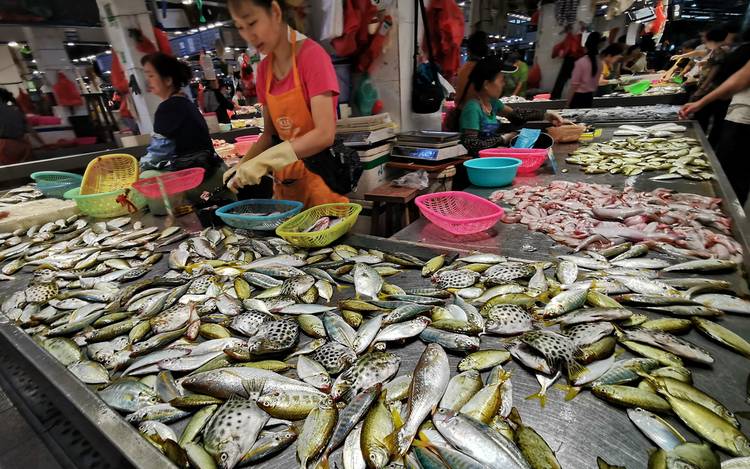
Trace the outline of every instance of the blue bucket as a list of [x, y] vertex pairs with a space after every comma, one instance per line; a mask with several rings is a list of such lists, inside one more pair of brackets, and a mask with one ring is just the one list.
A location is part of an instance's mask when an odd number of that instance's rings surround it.
[[467, 169], [468, 180], [474, 185], [484, 187], [500, 187], [510, 185], [515, 177], [519, 167], [522, 163], [521, 159], [500, 157], [490, 157], [486, 158], [479, 158], [465, 161], [464, 165]]

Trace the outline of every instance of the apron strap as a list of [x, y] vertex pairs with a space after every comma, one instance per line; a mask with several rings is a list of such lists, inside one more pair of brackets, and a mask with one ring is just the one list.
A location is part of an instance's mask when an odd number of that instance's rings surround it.
[[[292, 70], [295, 88], [300, 86], [300, 80], [297, 66], [296, 55], [296, 39], [297, 33], [295, 29], [291, 29], [290, 40], [291, 44]], [[269, 64], [266, 82], [266, 95], [270, 94], [271, 83], [274, 78], [273, 69], [273, 54], [269, 54]]]

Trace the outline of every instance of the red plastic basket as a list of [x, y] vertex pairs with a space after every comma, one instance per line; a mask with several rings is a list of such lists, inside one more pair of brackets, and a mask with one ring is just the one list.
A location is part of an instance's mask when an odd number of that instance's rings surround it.
[[141, 179], [134, 183], [133, 187], [145, 196], [152, 199], [160, 199], [162, 196], [159, 185], [158, 180], [162, 181], [166, 195], [173, 195], [196, 188], [202, 183], [205, 171], [205, 168], [188, 168], [188, 169], [167, 173], [153, 177]]
[[498, 148], [494, 148], [480, 151], [478, 155], [482, 158], [489, 157], [509, 157], [521, 160], [521, 165], [518, 169], [517, 175], [525, 175], [533, 173], [543, 165], [548, 155], [547, 150], [541, 149]]
[[252, 146], [260, 139], [260, 135], [254, 135], [250, 136], [244, 136], [236, 138], [236, 143], [234, 144], [235, 154], [244, 157]]
[[504, 214], [504, 209], [481, 197], [464, 192], [451, 191], [449, 192], [440, 192], [418, 196], [415, 200], [416, 204], [423, 216], [441, 228], [453, 234], [460, 235], [474, 234], [488, 229], [495, 225]]

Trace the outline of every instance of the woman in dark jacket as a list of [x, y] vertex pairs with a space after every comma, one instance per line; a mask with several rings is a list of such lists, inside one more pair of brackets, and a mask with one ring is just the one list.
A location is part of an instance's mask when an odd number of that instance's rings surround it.
[[140, 162], [143, 177], [150, 177], [171, 171], [176, 171], [194, 167], [201, 167], [205, 169], [204, 182], [188, 196], [199, 195], [205, 191], [213, 195], [220, 193], [228, 197], [229, 191], [223, 190], [222, 175], [227, 168], [215, 152], [206, 122], [196, 106], [181, 90], [189, 82], [191, 75], [189, 67], [171, 56], [161, 53], [153, 53], [143, 57], [141, 61], [143, 65], [149, 92], [163, 99], [156, 111], [154, 119], [154, 134], [147, 153]]

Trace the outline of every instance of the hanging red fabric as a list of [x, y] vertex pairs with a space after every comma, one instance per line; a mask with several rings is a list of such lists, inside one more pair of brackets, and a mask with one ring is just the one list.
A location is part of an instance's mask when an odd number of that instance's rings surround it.
[[564, 39], [554, 46], [552, 52], [552, 58], [557, 58], [572, 57], [577, 59], [585, 55], [585, 49], [581, 46], [582, 38], [582, 34], [577, 34], [567, 33]]
[[172, 56], [174, 55], [170, 44], [169, 39], [166, 33], [160, 29], [154, 26], [153, 31], [158, 48], [161, 52]]
[[463, 40], [465, 19], [462, 10], [454, 0], [432, 0], [427, 10], [427, 21], [432, 27], [430, 28], [431, 42], [435, 61], [440, 67], [443, 76], [450, 79], [457, 73], [460, 65], [460, 46]]
[[62, 106], [80, 106], [84, 104], [77, 86], [62, 72], [58, 72], [57, 77], [57, 83], [52, 87], [58, 104]]
[[656, 18], [650, 24], [646, 31], [656, 36], [662, 32], [667, 20], [664, 10], [664, 6], [662, 1], [658, 1], [655, 7], [655, 12]]

